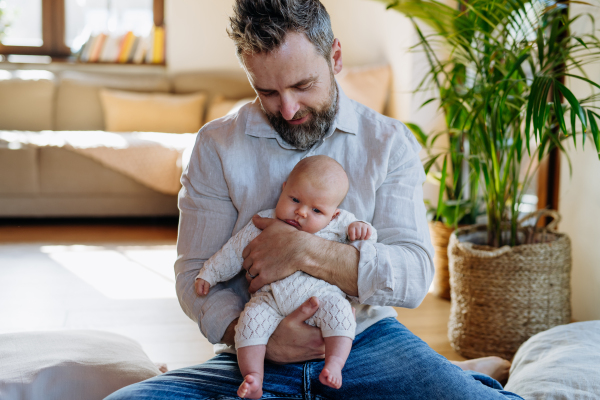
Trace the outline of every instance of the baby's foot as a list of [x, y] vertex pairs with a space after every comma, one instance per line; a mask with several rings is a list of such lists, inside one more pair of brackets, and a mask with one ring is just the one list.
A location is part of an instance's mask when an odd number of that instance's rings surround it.
[[328, 366], [326, 365], [323, 369], [319, 377], [321, 383], [335, 389], [339, 389], [342, 384], [342, 378], [341, 369], [336, 366]]
[[260, 399], [263, 393], [262, 390], [262, 376], [256, 373], [251, 373], [246, 375], [244, 381], [240, 386], [237, 392], [237, 395], [242, 398], [256, 399]]

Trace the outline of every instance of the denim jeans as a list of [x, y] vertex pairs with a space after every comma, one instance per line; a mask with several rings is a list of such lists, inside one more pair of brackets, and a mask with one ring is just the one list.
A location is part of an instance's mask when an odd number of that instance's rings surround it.
[[[373, 325], [356, 337], [350, 355], [342, 372], [343, 380], [342, 387], [338, 390], [322, 385], [318, 378], [324, 364], [323, 360], [283, 365], [276, 365], [266, 361], [263, 387], [263, 399], [361, 399], [405, 399], [418, 400], [451, 399], [463, 400], [474, 399], [523, 399], [518, 395], [504, 391], [499, 383], [488, 376], [470, 371], [465, 372], [445, 359], [393, 318], [387, 318]], [[150, 400], [183, 399], [238, 399], [236, 392], [243, 379], [239, 370], [236, 356], [231, 354], [221, 354], [202, 364], [173, 371], [124, 388], [112, 394], [105, 400], [143, 399]]]

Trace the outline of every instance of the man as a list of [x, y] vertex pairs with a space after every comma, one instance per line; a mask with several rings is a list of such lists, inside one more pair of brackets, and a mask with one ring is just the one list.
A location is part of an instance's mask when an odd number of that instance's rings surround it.
[[[189, 166], [183, 176], [179, 204], [181, 212], [176, 269], [178, 298], [183, 309], [212, 343], [222, 343], [220, 354], [203, 365], [177, 370], [129, 387], [110, 396], [111, 400], [141, 398], [166, 399], [201, 398], [234, 398], [242, 380], [232, 348], [234, 328], [250, 292], [300, 270], [338, 286], [355, 301], [357, 328], [353, 347], [343, 372], [345, 381], [339, 391], [319, 383], [324, 348], [319, 329], [303, 324], [318, 308], [318, 301], [308, 301], [280, 324], [268, 343], [263, 391], [266, 398], [389, 399], [495, 399], [520, 397], [506, 392], [490, 377], [474, 372], [466, 373], [443, 358], [399, 323], [390, 305], [413, 308], [418, 306], [426, 294], [433, 275], [432, 257], [421, 187], [425, 177], [418, 153], [419, 147], [411, 133], [401, 124], [346, 98], [333, 77], [342, 70], [341, 43], [333, 36], [327, 11], [318, 0], [236, 0], [229, 32], [241, 63], [258, 96], [254, 102], [243, 107], [238, 113], [208, 124], [200, 130]], [[348, 245], [328, 241], [300, 231], [280, 221], [253, 217], [254, 224], [264, 231], [245, 248], [243, 268], [248, 272], [226, 283], [216, 285], [206, 297], [197, 296], [193, 280], [205, 261], [260, 210], [274, 208], [284, 179], [301, 158], [321, 154], [328, 155], [344, 166], [350, 180], [350, 189], [341, 207], [354, 213], [360, 219], [371, 222], [379, 233], [379, 242]], [[458, 366], [480, 368], [478, 363]], [[498, 368], [498, 360], [492, 360], [493, 368]]]

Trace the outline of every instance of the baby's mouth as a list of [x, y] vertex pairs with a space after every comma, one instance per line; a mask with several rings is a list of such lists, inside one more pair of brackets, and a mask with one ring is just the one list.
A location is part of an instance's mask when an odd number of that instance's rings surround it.
[[283, 221], [299, 230], [301, 229], [301, 226], [297, 221], [289, 219], [287, 219]]

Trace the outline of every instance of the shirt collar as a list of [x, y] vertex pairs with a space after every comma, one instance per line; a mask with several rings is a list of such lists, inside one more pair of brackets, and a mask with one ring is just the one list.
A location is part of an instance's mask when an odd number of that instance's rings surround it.
[[[252, 104], [247, 116], [245, 134], [256, 137], [267, 138], [272, 138], [277, 140], [281, 146], [287, 149], [296, 149], [281, 138], [277, 132], [273, 129], [264, 113], [260, 108], [260, 103], [257, 97]], [[338, 92], [338, 111], [334, 120], [333, 128], [327, 136], [331, 136], [336, 130], [347, 133], [356, 135], [358, 132], [358, 123], [356, 114], [352, 102], [345, 94], [336, 80]]]

